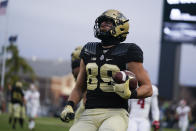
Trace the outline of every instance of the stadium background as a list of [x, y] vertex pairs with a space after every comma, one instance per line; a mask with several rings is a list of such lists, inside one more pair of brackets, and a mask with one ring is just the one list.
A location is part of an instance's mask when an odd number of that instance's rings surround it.
[[[41, 96], [41, 106], [39, 116], [58, 116], [64, 104], [74, 85], [74, 81], [71, 75], [70, 58], [71, 51], [78, 45], [83, 45], [88, 41], [97, 41], [93, 35], [93, 26], [95, 18], [102, 12], [107, 9], [113, 8], [118, 9], [124, 13], [130, 20], [130, 33], [127, 38], [126, 42], [135, 42], [144, 50], [144, 66], [148, 71], [153, 83], [158, 85], [158, 79], [160, 58], [162, 17], [164, 0], [136, 1], [137, 0], [129, 1], [128, 0], [122, 1], [99, 1], [93, 2], [89, 0], [80, 3], [77, 1], [66, 1], [61, 0], [57, 1], [53, 0], [49, 1], [45, 0], [41, 1], [36, 0], [36, 1], [31, 0], [27, 1], [23, 0], [16, 1], [10, 0], [8, 5], [6, 14], [0, 16], [0, 46], [9, 45], [8, 37], [9, 38], [17, 35], [17, 40], [13, 43], [18, 46], [21, 56], [25, 58], [34, 70], [37, 77], [36, 85], [38, 85]], [[195, 96], [196, 84], [195, 80], [196, 76], [195, 63], [194, 58], [196, 57], [195, 46], [192, 44], [183, 44], [182, 49], [179, 74], [179, 98], [186, 98], [190, 104], [194, 104]], [[166, 101], [164, 99], [160, 99], [160, 109], [168, 113], [162, 115], [163, 120], [167, 120], [173, 122], [172, 117], [175, 106], [176, 107], [178, 100]], [[20, 76], [24, 81], [29, 82], [31, 81], [28, 75], [21, 74]], [[3, 51], [1, 54], [1, 64], [2, 66]], [[56, 119], [48, 118], [49, 121], [56, 121]], [[6, 112], [6, 107], [2, 109]], [[6, 117], [0, 117], [6, 120]]]

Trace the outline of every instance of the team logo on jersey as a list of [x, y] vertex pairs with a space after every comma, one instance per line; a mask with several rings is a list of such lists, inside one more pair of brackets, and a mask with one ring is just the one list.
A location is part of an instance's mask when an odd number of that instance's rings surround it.
[[103, 60], [104, 59], [104, 55], [101, 55], [100, 58], [100, 60]]

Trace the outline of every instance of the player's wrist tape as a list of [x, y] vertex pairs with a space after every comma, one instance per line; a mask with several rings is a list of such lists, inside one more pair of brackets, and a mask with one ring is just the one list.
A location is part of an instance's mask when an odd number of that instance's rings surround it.
[[67, 104], [68, 105], [72, 106], [73, 109], [75, 105], [73, 101], [68, 101]]
[[137, 90], [135, 88], [135, 90], [131, 92], [130, 100], [131, 99], [137, 99]]

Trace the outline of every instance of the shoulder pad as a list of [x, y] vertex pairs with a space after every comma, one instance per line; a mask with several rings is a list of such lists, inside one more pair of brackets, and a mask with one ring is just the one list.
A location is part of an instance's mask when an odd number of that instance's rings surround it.
[[99, 43], [100, 42], [88, 42], [84, 47], [84, 53], [88, 54], [92, 54], [95, 55], [96, 53], [96, 48]]
[[118, 46], [118, 47], [114, 49], [114, 50], [111, 55], [120, 55], [121, 53], [121, 55], [126, 53], [128, 50], [131, 43], [122, 43], [116, 46]]

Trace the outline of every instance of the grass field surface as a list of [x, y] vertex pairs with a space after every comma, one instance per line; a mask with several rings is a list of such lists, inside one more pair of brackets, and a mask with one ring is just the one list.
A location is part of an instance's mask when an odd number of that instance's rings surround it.
[[[36, 119], [36, 126], [35, 131], [69, 131], [69, 129], [72, 124], [72, 122], [68, 123], [64, 123], [60, 121], [60, 119], [49, 117], [40, 117]], [[17, 130], [13, 130], [11, 126], [11, 125], [8, 124], [8, 115], [6, 114], [0, 114], [0, 131], [30, 131], [28, 130], [28, 126], [27, 122], [28, 124], [27, 118], [25, 121], [24, 128], [20, 128], [19, 124], [17, 124], [16, 129]], [[162, 129], [162, 131], [176, 131], [178, 130], [166, 129]]]
[[[40, 118], [36, 118], [36, 124], [35, 131], [68, 131], [70, 127], [72, 124], [72, 122], [68, 123], [64, 123], [60, 121], [62, 120], [56, 118], [48, 117], [38, 117]], [[0, 114], [0, 131], [12, 131], [13, 130], [11, 125], [8, 124], [8, 115], [6, 114]], [[25, 121], [24, 128], [21, 128], [19, 125], [19, 123], [17, 123], [16, 130], [14, 130], [15, 131], [28, 131], [28, 120], [26, 119]]]

